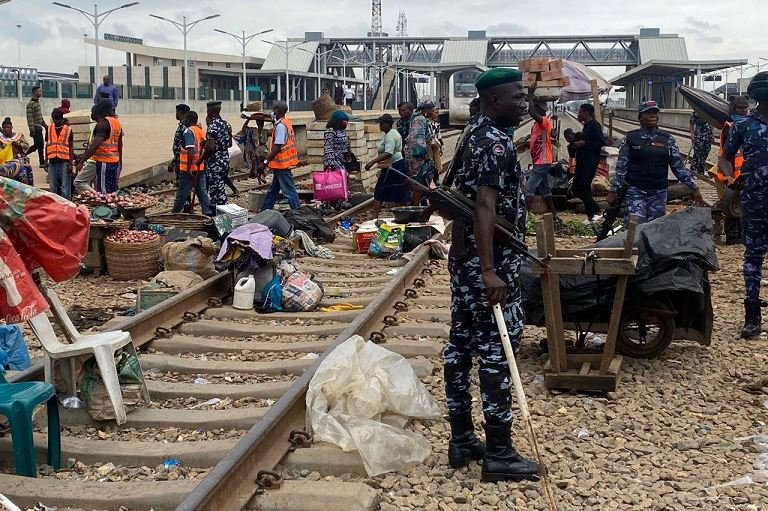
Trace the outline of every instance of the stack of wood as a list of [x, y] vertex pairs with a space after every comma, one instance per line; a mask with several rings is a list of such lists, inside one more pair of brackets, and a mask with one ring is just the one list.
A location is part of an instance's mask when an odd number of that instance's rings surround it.
[[523, 80], [524, 86], [527, 88], [535, 87], [535, 99], [542, 101], [556, 101], [561, 97], [562, 88], [570, 84], [568, 77], [563, 74], [564, 62], [560, 59], [534, 58], [525, 60], [519, 61], [519, 69], [524, 73]]
[[83, 154], [88, 146], [88, 141], [91, 128], [91, 112], [88, 110], [80, 110], [78, 111], [73, 111], [65, 115], [65, 117], [68, 121], [73, 133], [73, 137], [74, 151], [76, 155]]

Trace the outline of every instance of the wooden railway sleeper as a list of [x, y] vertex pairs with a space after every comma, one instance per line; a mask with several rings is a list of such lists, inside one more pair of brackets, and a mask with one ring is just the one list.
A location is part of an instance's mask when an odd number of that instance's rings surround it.
[[283, 479], [280, 474], [273, 471], [262, 470], [257, 473], [257, 476], [255, 482], [261, 490], [276, 489], [281, 488], [283, 483]]
[[369, 340], [375, 344], [382, 344], [386, 342], [386, 336], [383, 332], [377, 331], [370, 333]]
[[304, 430], [292, 430], [289, 436], [289, 440], [292, 446], [289, 452], [293, 452], [297, 449], [304, 448], [312, 448], [312, 435]]
[[394, 309], [399, 312], [407, 312], [409, 309], [408, 304], [402, 301], [397, 301], [393, 306]]

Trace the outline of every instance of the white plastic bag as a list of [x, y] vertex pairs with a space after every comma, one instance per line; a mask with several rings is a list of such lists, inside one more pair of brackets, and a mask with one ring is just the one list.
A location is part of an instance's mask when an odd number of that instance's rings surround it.
[[346, 451], [359, 450], [369, 477], [391, 471], [402, 471], [415, 464], [422, 463], [431, 452], [430, 443], [422, 436], [381, 422], [384, 413], [417, 418], [439, 418], [441, 414], [437, 403], [415, 374], [409, 362], [401, 356], [373, 343], [364, 341], [361, 336], [353, 336], [333, 350], [321, 364], [310, 383], [306, 398], [309, 420], [316, 440], [331, 442]]

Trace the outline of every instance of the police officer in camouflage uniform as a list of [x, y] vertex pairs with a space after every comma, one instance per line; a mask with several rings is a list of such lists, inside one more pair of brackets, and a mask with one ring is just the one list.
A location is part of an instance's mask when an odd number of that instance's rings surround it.
[[714, 138], [712, 127], [694, 112], [690, 117], [689, 121], [691, 137], [691, 142], [693, 146], [693, 160], [691, 164], [691, 171], [695, 172], [701, 175], [705, 174], [707, 159], [709, 155]]
[[629, 186], [623, 203], [625, 211], [624, 219], [627, 224], [631, 214], [636, 214], [638, 224], [649, 222], [666, 214], [668, 178], [668, 167], [672, 170], [679, 180], [693, 190], [693, 198], [698, 203], [704, 202], [691, 174], [686, 168], [675, 139], [672, 135], [658, 129], [659, 109], [655, 101], [648, 101], [640, 104], [639, 113], [640, 129], [628, 132], [621, 145], [617, 165], [609, 193], [606, 198], [609, 205], [613, 205], [617, 199], [617, 193], [624, 183]]
[[[520, 456], [512, 445], [510, 436], [512, 419], [509, 370], [491, 306], [501, 302], [514, 349], [519, 348], [524, 326], [520, 285], [518, 280], [521, 257], [508, 247], [494, 241], [494, 226], [497, 214], [521, 226], [525, 225], [525, 208], [519, 196], [522, 174], [513, 142], [506, 133], [507, 128], [518, 124], [527, 107], [521, 73], [511, 69], [493, 69], [480, 75], [476, 81], [482, 109], [465, 130], [466, 144], [459, 148], [461, 167], [456, 174], [456, 189], [475, 202], [475, 222], [454, 221], [453, 243], [449, 257], [452, 297], [451, 310], [452, 322], [449, 340], [444, 353], [444, 374], [451, 429], [449, 448], [449, 464], [454, 467], [464, 466], [474, 459], [483, 459], [482, 480], [490, 481], [536, 479], [537, 465]], [[474, 355], [480, 358], [479, 378], [485, 420], [486, 446], [475, 437], [471, 412], [472, 400], [469, 389]]]
[[743, 153], [744, 161], [740, 175], [734, 186], [741, 191], [742, 227], [745, 247], [743, 271], [746, 291], [745, 308], [745, 325], [741, 332], [742, 337], [747, 338], [758, 336], [761, 332], [761, 312], [760, 289], [764, 256], [768, 250], [768, 72], [761, 72], [754, 76], [748, 88], [748, 94], [759, 103], [757, 109], [749, 115], [738, 119], [730, 129], [719, 163], [719, 167], [729, 185], [734, 187], [733, 170], [733, 161], [740, 149]]

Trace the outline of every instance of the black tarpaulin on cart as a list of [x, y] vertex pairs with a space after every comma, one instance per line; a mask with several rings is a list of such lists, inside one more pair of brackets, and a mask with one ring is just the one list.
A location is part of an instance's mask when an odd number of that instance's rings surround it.
[[[691, 338], [708, 344], [711, 333], [712, 310], [708, 272], [719, 270], [719, 265], [715, 251], [711, 213], [708, 208], [690, 208], [638, 226], [634, 245], [638, 250], [637, 273], [629, 278], [626, 304], [656, 298], [672, 306], [677, 313], [675, 320], [676, 331], [675, 338]], [[585, 276], [560, 276], [561, 301], [564, 319], [573, 319], [585, 323], [598, 319], [600, 311], [610, 311], [615, 289], [615, 278]], [[527, 324], [544, 325], [544, 314], [539, 277], [531, 272], [530, 266], [524, 265], [520, 275]], [[593, 248], [623, 248], [626, 233], [621, 233], [589, 246]]]

